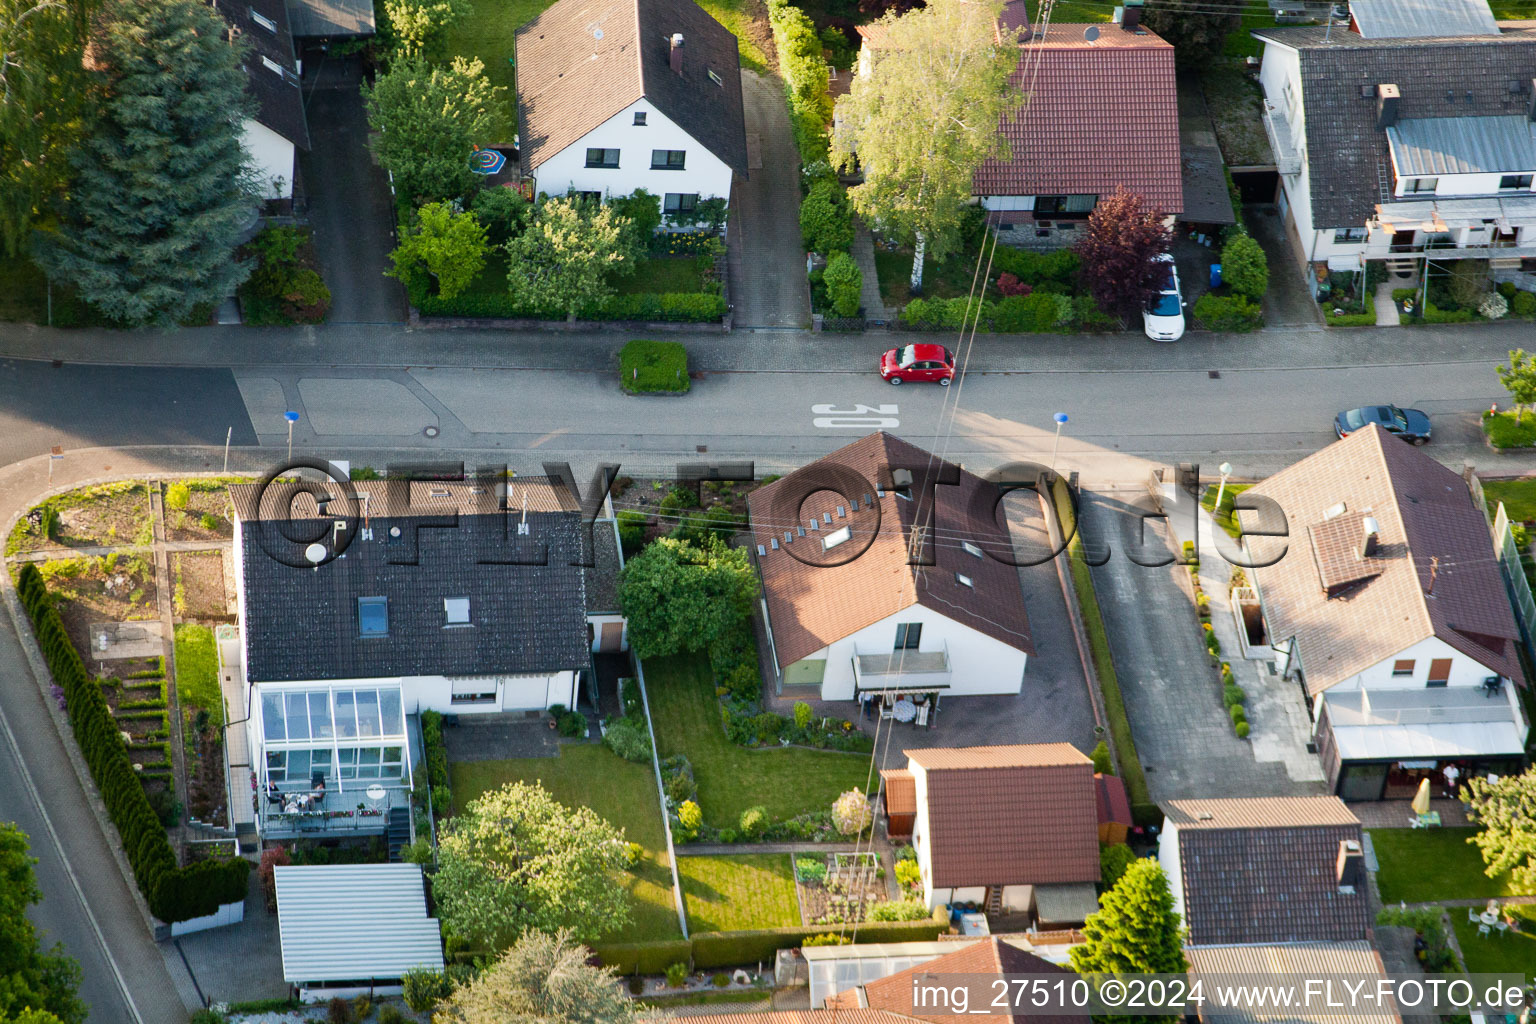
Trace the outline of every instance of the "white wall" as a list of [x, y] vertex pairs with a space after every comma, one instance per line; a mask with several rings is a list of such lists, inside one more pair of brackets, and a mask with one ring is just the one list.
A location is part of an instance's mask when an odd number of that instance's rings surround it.
[[574, 708], [576, 671], [565, 671], [547, 675], [517, 675], [489, 676], [476, 685], [484, 685], [485, 692], [496, 691], [495, 700], [482, 703], [454, 703], [452, 694], [456, 684], [462, 690], [468, 685], [462, 679], [457, 683], [442, 675], [401, 678], [404, 704], [408, 710], [433, 710], [453, 714], [495, 713], [500, 711], [543, 710], [556, 703]]
[[1016, 694], [1021, 691], [1027, 663], [1027, 654], [924, 606], [916, 604], [825, 647], [807, 658], [827, 660], [821, 691], [823, 700], [854, 700], [854, 676], [852, 659], [856, 651], [867, 654], [887, 653], [894, 649], [897, 625], [903, 623], [922, 623], [919, 652], [943, 651], [947, 642], [951, 673], [950, 688], [941, 692], [943, 696], [990, 694]]
[[[1500, 190], [1499, 184], [1504, 172], [1498, 173], [1419, 175], [1413, 177], [1434, 177], [1438, 179], [1434, 193], [1417, 192], [1409, 193], [1404, 191], [1405, 182], [1399, 170], [1397, 177], [1395, 196], [1410, 199], [1422, 199], [1432, 195], [1436, 197], [1461, 196], [1485, 196], [1494, 195], [1514, 197], [1525, 197], [1532, 194], [1532, 188], [1522, 189]], [[1395, 158], [1393, 164], [1395, 171], [1397, 167]]]
[[[1500, 674], [1457, 650], [1438, 637], [1430, 637], [1330, 688], [1336, 691], [1425, 689], [1431, 661], [1444, 658], [1452, 659], [1448, 687], [1480, 687], [1486, 677]], [[1394, 662], [1401, 659], [1414, 661], [1414, 673], [1410, 676], [1396, 677], [1392, 675]]]
[[291, 199], [295, 174], [295, 148], [292, 142], [252, 118], [244, 121], [241, 133], [241, 143], [247, 154], [247, 163], [259, 181], [263, 199]]
[[[660, 197], [668, 193], [697, 193], [701, 200], [716, 197], [729, 199], [733, 174], [732, 169], [642, 97], [582, 138], [540, 164], [535, 171], [536, 189], [552, 196], [565, 194], [570, 189], [601, 192], [608, 196], [626, 196], [641, 187]], [[685, 170], [651, 170], [651, 158], [653, 149], [685, 150]], [[591, 148], [620, 149], [619, 168], [586, 168], [586, 149]], [[645, 112], [647, 124], [641, 127], [634, 124], [634, 113]]]
[[1166, 876], [1173, 899], [1173, 910], [1181, 919], [1185, 919], [1181, 863], [1179, 853], [1178, 825], [1166, 822], [1158, 840], [1158, 861]]
[[1009, 885], [1003, 887], [1002, 905], [1005, 912], [1021, 913], [1028, 912], [1033, 904], [1033, 885]]
[[920, 869], [925, 901], [930, 910], [942, 904], [950, 902], [950, 890], [933, 888], [930, 823], [928, 814], [926, 769], [909, 761], [908, 766], [913, 775], [916, 810], [913, 827], [913, 843]]

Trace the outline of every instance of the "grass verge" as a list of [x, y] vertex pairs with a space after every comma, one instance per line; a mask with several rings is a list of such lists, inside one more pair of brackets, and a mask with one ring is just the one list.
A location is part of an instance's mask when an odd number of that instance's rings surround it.
[[1466, 908], [1449, 906], [1446, 910], [1450, 917], [1469, 973], [1501, 973], [1518, 974], [1529, 982], [1536, 967], [1536, 937], [1513, 930], [1501, 934], [1494, 932], [1485, 936], [1478, 933], [1479, 925], [1467, 920]]
[[208, 627], [195, 624], [180, 624], [175, 627], [175, 660], [177, 697], [183, 708], [196, 708], [208, 711], [212, 724], [216, 726], [223, 724], [223, 707], [218, 677], [217, 656], [213, 631]]
[[1517, 423], [1516, 413], [1506, 411], [1494, 413], [1486, 412], [1482, 413], [1482, 426], [1489, 443], [1496, 449], [1536, 447], [1536, 413], [1526, 412]]
[[1221, 507], [1218, 511], [1214, 506], [1219, 485], [1211, 485], [1206, 488], [1201, 497], [1201, 507], [1211, 514], [1215, 524], [1235, 540], [1241, 538], [1241, 528], [1232, 515], [1236, 496], [1249, 488], [1253, 484], [1234, 484], [1229, 482], [1226, 486], [1221, 501]]
[[687, 392], [691, 386], [688, 374], [686, 348], [682, 343], [642, 340], [632, 340], [620, 352], [620, 372], [621, 384], [626, 391], [637, 393], [658, 392]]
[[1510, 520], [1517, 523], [1536, 520], [1536, 477], [1510, 480], [1482, 481], [1485, 499], [1490, 517], [1495, 514], [1499, 503], [1503, 502]]
[[827, 810], [841, 792], [867, 787], [870, 756], [796, 748], [751, 750], [732, 744], [724, 735], [708, 662], [704, 655], [682, 655], [648, 660], [645, 665], [652, 716], [661, 759], [684, 753], [692, 762], [705, 821], [716, 827], [737, 827], [742, 811], [761, 804], [773, 820], [785, 820], [807, 812]]
[[1466, 841], [1475, 833], [1466, 827], [1436, 829], [1371, 829], [1370, 834], [1380, 866], [1377, 879], [1383, 905], [1400, 902], [1417, 903], [1454, 899], [1479, 899], [1521, 894], [1513, 885], [1507, 873], [1491, 878], [1484, 873], [1484, 862], [1478, 848]]
[[678, 868], [691, 932], [745, 930], [799, 925], [801, 921], [789, 854], [758, 854], [731, 857], [721, 856], [682, 856], [678, 858]]
[[610, 942], [640, 942], [680, 938], [659, 801], [650, 764], [629, 763], [598, 744], [565, 744], [559, 757], [452, 763], [449, 770], [456, 808], [462, 808], [481, 794], [510, 782], [520, 781], [540, 784], [557, 800], [568, 806], [589, 806], [600, 817], [624, 831], [625, 840], [639, 843], [645, 851], [637, 867], [615, 879], [631, 894], [632, 923], [603, 940]]

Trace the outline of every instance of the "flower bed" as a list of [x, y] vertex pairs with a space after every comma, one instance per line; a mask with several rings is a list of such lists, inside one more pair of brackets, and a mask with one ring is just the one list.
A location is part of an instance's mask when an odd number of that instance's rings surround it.
[[795, 875], [802, 916], [805, 924], [834, 924], [863, 922], [871, 906], [887, 900], [887, 890], [878, 856], [872, 853], [856, 854], [839, 853], [821, 857], [796, 857]]

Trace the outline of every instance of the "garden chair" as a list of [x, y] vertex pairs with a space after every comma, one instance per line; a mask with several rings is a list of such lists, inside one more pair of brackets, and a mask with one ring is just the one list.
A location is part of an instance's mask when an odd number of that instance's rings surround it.
[[1467, 908], [1468, 919], [1469, 923], [1474, 923], [1472, 924], [1480, 923], [1478, 914], [1473, 906]]
[[1501, 919], [1492, 926], [1497, 933], [1503, 935], [1509, 932], [1511, 928], [1509, 921]]
[[1478, 934], [1481, 936], [1487, 936], [1491, 934], [1491, 929], [1489, 925], [1480, 923], [1478, 929]]

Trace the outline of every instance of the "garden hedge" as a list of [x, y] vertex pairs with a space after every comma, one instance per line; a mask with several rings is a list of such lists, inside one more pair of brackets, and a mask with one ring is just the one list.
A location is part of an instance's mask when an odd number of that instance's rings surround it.
[[209, 860], [181, 867], [133, 766], [98, 681], [90, 676], [66, 631], [36, 564], [24, 564], [17, 578], [18, 595], [33, 624], [36, 639], [56, 683], [63, 689], [66, 709], [75, 737], [119, 836], [137, 884], [156, 918], [173, 923], [214, 913], [220, 905], [244, 900], [250, 863], [246, 859]]
[[593, 946], [593, 951], [603, 964], [612, 967], [622, 975], [641, 974], [663, 974], [672, 963], [688, 961], [692, 954], [692, 944], [689, 940], [680, 939], [646, 942], [601, 944]]
[[[620, 944], [601, 944], [593, 947], [593, 952], [603, 963], [616, 969], [622, 974], [655, 974], [664, 972], [670, 964], [691, 961], [696, 971], [749, 965], [772, 960], [777, 950], [799, 946], [807, 936], [852, 931], [853, 926], [833, 924], [725, 932], [706, 932], [695, 934], [692, 939]], [[895, 922], [866, 922], [857, 926], [861, 943], [932, 941], [948, 930], [948, 922], [933, 916], [919, 921]]]
[[832, 101], [828, 94], [830, 68], [823, 54], [823, 44], [810, 17], [803, 11], [786, 0], [766, 0], [767, 11], [787, 95], [790, 123], [802, 166], [807, 168], [830, 162], [829, 128], [832, 118]]
[[[605, 321], [632, 320], [654, 322], [710, 322], [720, 320], [727, 313], [727, 304], [721, 295], [702, 293], [640, 293], [616, 295], [578, 310], [578, 319]], [[410, 292], [410, 302], [423, 316], [531, 319], [565, 319], [564, 311], [532, 308], [521, 305], [509, 293], [485, 294], [463, 294], [450, 298], [429, 294], [424, 282], [413, 282]]]

